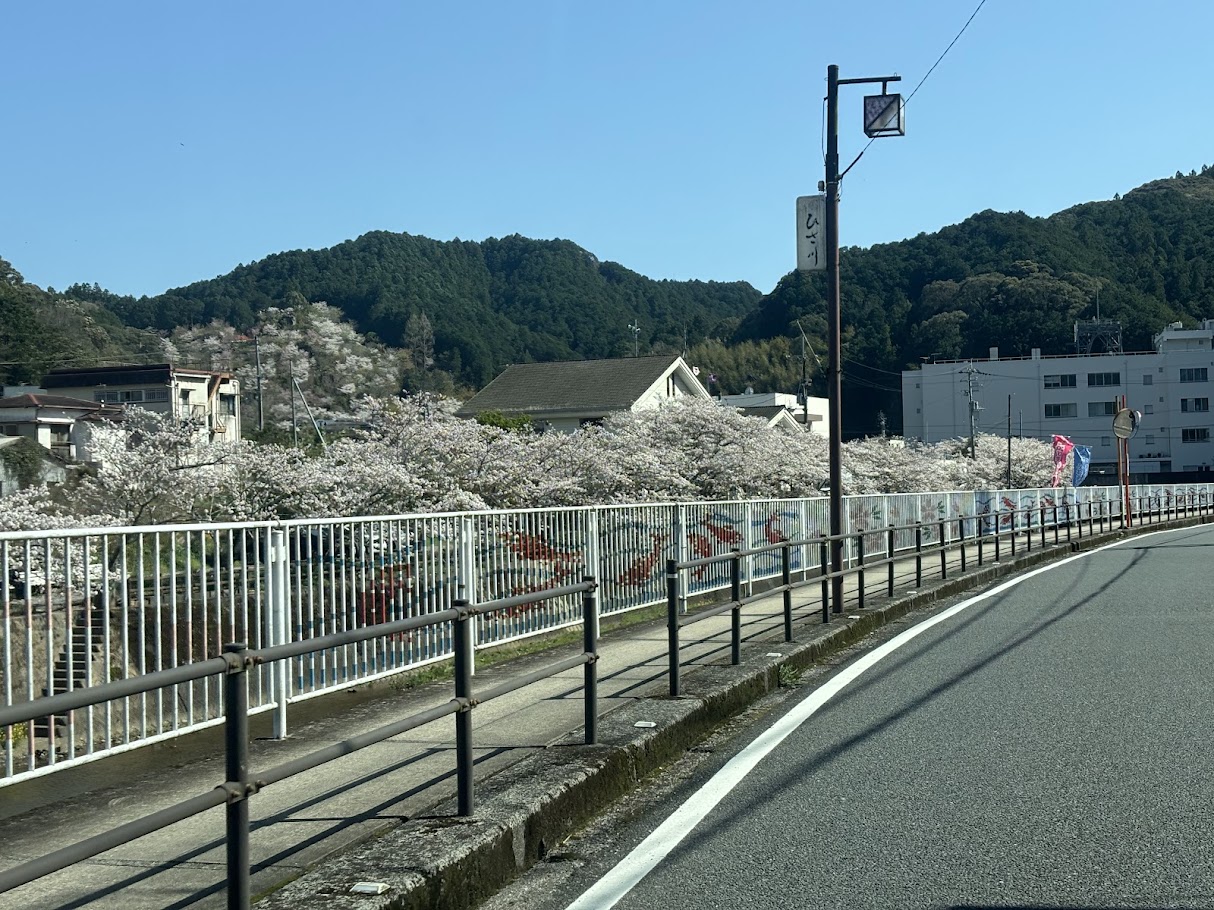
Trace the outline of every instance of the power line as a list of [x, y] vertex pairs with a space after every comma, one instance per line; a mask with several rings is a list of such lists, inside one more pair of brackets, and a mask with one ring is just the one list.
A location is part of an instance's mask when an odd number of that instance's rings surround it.
[[873, 371], [901, 378], [902, 374], [901, 372], [894, 372], [875, 367], [848, 357], [843, 357], [842, 359], [847, 362], [860, 366]]
[[[903, 108], [908, 104], [968, 28], [987, 0], [981, 0], [961, 29], [929, 69], [907, 98], [903, 102]], [[878, 137], [873, 136], [852, 162], [843, 172], [840, 176], [840, 180], [860, 159], [867, 150]]]

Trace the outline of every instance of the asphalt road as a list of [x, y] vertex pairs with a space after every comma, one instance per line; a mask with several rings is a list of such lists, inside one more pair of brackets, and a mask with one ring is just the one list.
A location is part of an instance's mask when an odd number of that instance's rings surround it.
[[[655, 785], [650, 804], [625, 809], [616, 828], [587, 831], [491, 903], [491, 907], [581, 908], [634, 910], [696, 908], [1214, 908], [1214, 582], [1211, 578], [1214, 530], [1192, 529], [1144, 536], [1052, 566], [940, 620], [824, 698], [876, 652], [858, 655], [697, 758], [698, 763]], [[720, 782], [783, 725], [793, 730], [730, 788]], [[633, 848], [657, 831], [644, 845], [657, 862], [631, 887], [620, 871], [647, 867]], [[713, 805], [699, 821], [679, 816], [691, 800]], [[794, 723], [816, 700], [824, 703], [803, 722]]]

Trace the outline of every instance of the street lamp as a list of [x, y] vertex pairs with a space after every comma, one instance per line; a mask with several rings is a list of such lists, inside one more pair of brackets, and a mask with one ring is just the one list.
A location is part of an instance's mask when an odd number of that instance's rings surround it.
[[[838, 192], [840, 180], [838, 146], [838, 89], [840, 85], [882, 83], [882, 93], [864, 98], [864, 132], [872, 140], [885, 136], [905, 135], [904, 102], [899, 94], [887, 94], [888, 83], [900, 81], [899, 76], [840, 79], [838, 65], [828, 65], [825, 181], [821, 186], [824, 196], [797, 199], [798, 270], [826, 270], [829, 359], [828, 363], [830, 516], [832, 592], [832, 612], [841, 613], [843, 600], [843, 526], [841, 448], [841, 326], [839, 269]], [[819, 225], [823, 231], [824, 251], [819, 251]]]

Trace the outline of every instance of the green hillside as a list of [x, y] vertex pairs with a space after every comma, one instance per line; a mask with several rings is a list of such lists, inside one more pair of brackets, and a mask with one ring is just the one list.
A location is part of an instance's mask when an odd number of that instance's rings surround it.
[[[156, 341], [146, 328], [172, 337], [183, 355], [214, 360], [215, 333], [293, 332], [297, 314], [325, 302], [324, 325], [344, 318], [362, 337], [340, 342], [347, 358], [382, 349], [375, 386], [449, 391], [480, 388], [511, 362], [629, 355], [636, 340], [642, 352], [689, 350], [691, 363], [718, 377], [717, 391], [795, 391], [803, 368], [801, 332], [806, 333], [807, 368], [816, 394], [823, 394], [818, 359], [826, 361], [824, 276], [788, 273], [766, 297], [746, 283], [653, 281], [563, 240], [541, 241], [515, 236], [478, 242], [444, 241], [376, 231], [326, 250], [282, 252], [210, 280], [141, 299], [113, 295], [94, 285], [75, 285], [64, 294], [48, 294], [11, 277], [0, 280], [0, 338], [6, 381], [35, 379], [46, 365], [138, 352]], [[1148, 349], [1152, 335], [1167, 323], [1214, 316], [1214, 170], [1155, 181], [1113, 200], [1080, 205], [1046, 218], [986, 211], [932, 234], [841, 253], [844, 329], [845, 435], [875, 434], [883, 411], [891, 431], [900, 430], [900, 371], [929, 358], [985, 356], [992, 345], [1008, 356], [1071, 351], [1074, 321], [1100, 314], [1122, 321], [1126, 350]], [[321, 394], [339, 412], [351, 370], [325, 358], [330, 330], [298, 339], [317, 359], [312, 375], [329, 377]], [[247, 368], [248, 344], [232, 347], [231, 368]], [[389, 375], [388, 361], [400, 372], [398, 386]]]
[[0, 385], [37, 384], [50, 368], [58, 366], [87, 365], [110, 359], [124, 360], [139, 359], [162, 348], [158, 335], [125, 326], [115, 314], [100, 305], [44, 290], [26, 282], [18, 271], [4, 259], [0, 259]]
[[[884, 410], [896, 429], [900, 421], [899, 372], [928, 358], [985, 357], [993, 345], [1005, 356], [1028, 355], [1035, 346], [1048, 354], [1073, 352], [1073, 323], [1100, 314], [1122, 321], [1125, 350], [1149, 350], [1152, 336], [1170, 321], [1194, 322], [1214, 314], [1214, 171], [1203, 167], [1202, 172], [1149, 183], [1115, 200], [1080, 205], [1046, 218], [986, 211], [938, 232], [866, 249], [844, 249], [840, 262], [844, 339], [845, 431], [850, 435], [876, 432], [877, 411]], [[741, 324], [731, 341], [797, 336], [797, 321], [823, 349], [826, 328], [824, 275], [788, 274]]]
[[328, 249], [279, 253], [224, 275], [146, 299], [121, 298], [77, 286], [71, 292], [100, 300], [130, 325], [169, 329], [221, 320], [243, 330], [252, 327], [269, 307], [286, 307], [289, 293], [336, 307], [359, 329], [394, 347], [416, 347], [407, 328], [425, 318], [431, 327], [433, 364], [464, 385], [481, 387], [511, 362], [622, 356], [633, 351], [634, 335], [628, 324], [638, 322], [641, 350], [680, 349], [685, 341], [701, 340], [725, 321], [743, 317], [759, 300], [761, 294], [747, 283], [653, 281], [612, 262], [603, 262], [568, 240], [539, 241], [516, 236], [477, 242], [442, 242], [405, 234], [374, 232]]

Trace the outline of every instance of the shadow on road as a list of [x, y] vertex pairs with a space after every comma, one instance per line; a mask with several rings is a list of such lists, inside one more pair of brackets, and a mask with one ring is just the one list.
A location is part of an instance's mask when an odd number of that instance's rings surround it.
[[[684, 852], [702, 848], [705, 839], [728, 831], [743, 813], [749, 814], [764, 804], [776, 803], [785, 798], [788, 790], [811, 774], [824, 769], [850, 751], [984, 670], [1098, 598], [1134, 569], [1147, 555], [1138, 551], [1106, 582], [1068, 607], [1026, 629], [998, 648], [835, 746], [820, 750], [768, 788], [768, 795], [731, 810], [718, 808], [698, 830], [702, 833], [692, 843], [684, 842], [671, 853], [672, 859]], [[916, 657], [942, 644], [978, 620], [1002, 601], [1000, 597], [932, 641], [924, 643], [911, 657]], [[838, 709], [849, 692], [853, 696], [892, 671], [887, 668], [872, 679], [864, 678], [850, 685], [831, 703]], [[1087, 564], [1064, 593], [1059, 591], [1054, 600], [1055, 605], [1063, 600], [1086, 575]], [[895, 668], [912, 658], [908, 657], [896, 663]], [[1023, 910], [1014, 906], [998, 910]]]

